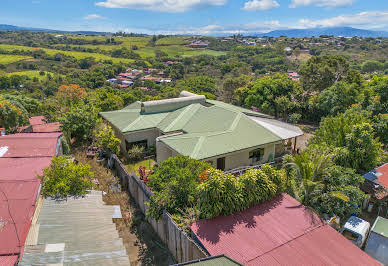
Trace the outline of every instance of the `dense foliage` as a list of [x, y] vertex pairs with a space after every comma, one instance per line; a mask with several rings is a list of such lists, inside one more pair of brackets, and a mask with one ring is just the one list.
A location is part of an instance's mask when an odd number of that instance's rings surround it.
[[50, 196], [56, 198], [65, 198], [69, 196], [80, 196], [86, 194], [86, 190], [91, 189], [92, 187], [91, 179], [94, 175], [94, 173], [90, 171], [90, 165], [86, 164], [84, 165], [75, 163], [68, 158], [59, 156], [61, 157], [53, 157], [50, 167], [44, 169], [42, 178], [42, 194], [46, 197]]
[[108, 125], [104, 127], [104, 128], [100, 130], [95, 132], [94, 134], [96, 138], [97, 146], [101, 148], [110, 150], [112, 152], [117, 155], [119, 154], [120, 150], [120, 139], [117, 138], [114, 133], [112, 127]]

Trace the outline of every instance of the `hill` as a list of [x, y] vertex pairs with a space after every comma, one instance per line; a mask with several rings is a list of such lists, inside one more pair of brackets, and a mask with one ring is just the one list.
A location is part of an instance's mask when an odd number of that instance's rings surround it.
[[57, 30], [41, 28], [23, 27], [5, 24], [0, 24], [0, 31], [28, 31], [37, 32], [56, 33], [62, 33], [75, 34], [94, 35], [103, 35], [112, 34], [108, 32], [104, 32], [84, 31], [71, 31]]
[[252, 36], [261, 37], [265, 36], [272, 37], [286, 36], [291, 37], [314, 37], [312, 36], [318, 37], [321, 35], [329, 35], [349, 37], [357, 36], [360, 37], [388, 37], [388, 32], [382, 31], [378, 31], [366, 30], [349, 27], [325, 27], [327, 28], [320, 27], [322, 28], [299, 29], [277, 30], [266, 33], [255, 34]]

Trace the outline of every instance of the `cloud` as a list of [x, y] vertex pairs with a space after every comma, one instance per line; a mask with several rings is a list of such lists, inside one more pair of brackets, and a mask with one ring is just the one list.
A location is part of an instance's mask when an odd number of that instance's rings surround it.
[[342, 15], [330, 18], [315, 20], [303, 19], [299, 20], [299, 25], [304, 28], [321, 27], [351, 26], [354, 27], [373, 29], [374, 28], [378, 28], [382, 29], [383, 28], [388, 27], [388, 11], [368, 11], [355, 14], [350, 14]]
[[105, 18], [97, 14], [90, 14], [86, 16], [82, 19], [87, 20], [93, 20], [97, 19], [101, 19]]
[[226, 4], [227, 0], [106, 0], [102, 2], [97, 2], [96, 5], [108, 8], [123, 8], [144, 10], [162, 12], [176, 13], [183, 12], [187, 11], [192, 9], [201, 8], [212, 6], [221, 6]]
[[274, 8], [278, 8], [280, 5], [277, 1], [273, 0], [253, 0], [245, 3], [243, 8], [242, 9], [246, 11], [262, 11], [269, 10]]
[[295, 8], [299, 6], [307, 6], [312, 5], [320, 7], [336, 7], [347, 6], [351, 5], [356, 1], [354, 0], [292, 0], [291, 4], [288, 6], [291, 8]]
[[[280, 25], [279, 21], [260, 21], [246, 24], [224, 25], [215, 24], [211, 24], [199, 27], [184, 27], [186, 26], [177, 27], [174, 25], [163, 25], [163, 27], [152, 28], [144, 29], [124, 29], [121, 31], [130, 32], [135, 32], [151, 34], [165, 34], [178, 35], [182, 34], [195, 35], [225, 35], [240, 34], [244, 34], [248, 35], [252, 33], [261, 33], [271, 31], [276, 29], [285, 28]], [[163, 30], [160, 29], [163, 28]]]

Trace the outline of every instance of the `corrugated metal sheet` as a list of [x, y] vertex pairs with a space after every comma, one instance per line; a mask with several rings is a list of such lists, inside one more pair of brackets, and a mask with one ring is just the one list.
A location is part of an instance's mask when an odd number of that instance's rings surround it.
[[382, 174], [378, 175], [377, 180], [379, 183], [387, 188], [388, 188], [388, 163], [387, 163], [382, 166], [376, 169], [377, 171], [378, 172]]
[[40, 157], [36, 158], [0, 158], [0, 166], [1, 172], [0, 177], [0, 181], [9, 180], [7, 181], [24, 180], [32, 180], [37, 178], [37, 175], [42, 175], [42, 169], [50, 165], [51, 161], [50, 157]]
[[42, 133], [38, 134], [34, 133], [19, 133], [11, 135], [0, 136], [0, 147], [8, 147], [8, 151], [1, 158], [20, 157], [50, 157], [55, 156], [58, 139], [63, 133], [58, 132], [56, 133]]
[[14, 266], [17, 261], [17, 256], [0, 256], [0, 265], [3, 266]]
[[40, 185], [40, 182], [37, 178], [36, 180], [24, 181], [0, 181], [0, 219], [4, 225], [0, 233], [0, 254], [16, 254], [20, 253], [27, 237], [28, 231], [35, 208], [35, 204]]
[[281, 194], [272, 200], [237, 213], [233, 215], [221, 216], [208, 220], [202, 220], [195, 223], [191, 226], [193, 232], [202, 244], [211, 255], [224, 254], [245, 265], [298, 265], [302, 264], [317, 265], [337, 265], [341, 264], [356, 265], [379, 265], [375, 261], [325, 223], [314, 213], [287, 194]]
[[29, 118], [29, 121], [30, 125], [38, 125], [45, 124], [45, 117], [43, 116], [36, 116]]
[[371, 230], [372, 231], [384, 236], [387, 238], [388, 238], [388, 219], [378, 216], [376, 219], [374, 224]]
[[299, 127], [273, 119], [264, 118], [260, 117], [249, 116], [249, 118], [258, 123], [275, 134], [280, 137], [284, 140], [292, 138], [303, 135], [303, 132]]
[[35, 133], [46, 133], [54, 132], [58, 132], [62, 131], [60, 129], [61, 124], [58, 122], [54, 122], [52, 123], [43, 124], [37, 125], [32, 125], [32, 131]]
[[[129, 265], [129, 260], [121, 239], [112, 220], [113, 215], [117, 212], [117, 207], [104, 205], [101, 191], [93, 191], [84, 198], [69, 198], [64, 201], [57, 201], [50, 199], [46, 199], [43, 204], [38, 221], [39, 227], [39, 232], [36, 246], [26, 246], [20, 266], [21, 265], [51, 264], [92, 265]], [[54, 246], [46, 246], [49, 244], [58, 244]]]

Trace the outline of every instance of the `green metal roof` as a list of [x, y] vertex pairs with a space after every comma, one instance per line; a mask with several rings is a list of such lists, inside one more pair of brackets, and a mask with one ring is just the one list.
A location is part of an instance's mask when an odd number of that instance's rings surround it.
[[205, 159], [270, 143], [276, 142], [281, 140], [281, 138], [263, 126], [250, 119], [246, 114], [262, 117], [271, 117], [250, 110], [213, 100], [206, 100], [207, 105], [196, 103], [190, 104], [181, 108], [165, 112], [153, 113], [142, 113], [141, 108], [141, 102], [136, 102], [119, 111], [107, 112], [102, 112], [101, 116], [107, 120], [122, 132], [124, 133], [153, 128], [157, 128], [165, 133], [181, 131], [185, 134], [166, 136], [159, 139], [164, 143], [179, 153], [197, 159]]
[[[224, 129], [222, 124], [219, 131], [213, 131], [190, 133], [171, 136], [159, 139], [164, 143], [179, 153], [199, 160], [213, 157], [262, 145], [279, 141], [282, 139], [262, 126], [252, 121], [242, 113], [233, 113], [235, 114], [230, 114], [233, 120], [228, 120], [228, 128]], [[214, 128], [211, 123], [216, 123], [212, 117], [208, 120], [206, 116], [201, 116], [203, 123], [204, 124]]]
[[371, 230], [376, 233], [377, 233], [386, 237], [388, 237], [388, 219], [386, 219], [382, 217], [378, 216]]

